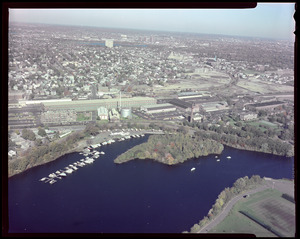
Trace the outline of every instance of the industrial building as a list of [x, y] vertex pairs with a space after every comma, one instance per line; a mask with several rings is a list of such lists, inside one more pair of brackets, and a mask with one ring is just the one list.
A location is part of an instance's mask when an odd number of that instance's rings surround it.
[[179, 99], [172, 99], [168, 101], [170, 102], [169, 103], [175, 106], [177, 106], [175, 107], [186, 112], [192, 111], [191, 110], [193, 106], [193, 104]]
[[259, 116], [255, 113], [242, 113], [238, 116], [240, 116], [240, 120], [247, 121], [257, 119], [257, 116]]
[[98, 113], [98, 118], [99, 116], [100, 120], [108, 120], [108, 111], [105, 107], [101, 106], [103, 107], [100, 107], [97, 109]]
[[256, 110], [254, 111], [265, 110], [274, 110], [274, 108], [285, 105], [286, 103], [287, 102], [277, 101], [269, 101], [271, 102], [266, 102], [253, 104], [249, 104], [245, 107], [248, 108], [250, 110]]
[[[71, 109], [78, 112], [87, 111], [97, 111], [99, 107], [103, 106], [107, 108], [108, 109], [115, 108], [119, 108], [120, 104], [120, 102], [119, 98], [115, 98], [111, 99], [105, 99], [83, 100], [76, 100], [66, 99], [52, 100], [48, 100], [42, 101], [44, 100], [37, 101], [34, 103], [43, 103], [45, 107], [45, 110], [60, 110], [58, 109], [65, 110]], [[134, 107], [138, 108], [145, 105], [151, 105], [156, 104], [156, 99], [151, 97], [134, 97], [130, 98], [122, 99], [122, 107], [127, 108]], [[26, 104], [28, 103], [27, 101]]]
[[216, 102], [211, 102], [203, 103], [201, 104], [202, 108], [205, 112], [209, 112], [223, 110], [229, 109], [229, 107], [227, 103], [228, 102], [222, 101], [218, 101]]
[[109, 113], [109, 119], [111, 122], [115, 122], [120, 120], [120, 115], [118, 111], [114, 108], [110, 110]]
[[126, 118], [132, 118], [132, 115], [131, 108], [122, 108], [121, 111], [121, 117]]
[[141, 110], [146, 112], [148, 114], [152, 114], [166, 112], [176, 111], [176, 107], [173, 105], [169, 103], [165, 103], [167, 104], [160, 104], [145, 106], [141, 106]]

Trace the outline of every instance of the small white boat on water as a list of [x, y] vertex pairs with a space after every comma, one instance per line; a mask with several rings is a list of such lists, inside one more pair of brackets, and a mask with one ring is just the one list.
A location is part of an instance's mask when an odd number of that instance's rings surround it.
[[197, 168], [193, 167], [191, 170], [191, 172], [195, 170]]
[[107, 142], [103, 142], [102, 145], [107, 145]]
[[57, 177], [56, 176], [56, 174], [54, 173], [47, 175], [51, 178]]
[[221, 161], [219, 160], [221, 159], [217, 159], [217, 162]]
[[62, 172], [58, 175], [65, 177], [67, 176], [66, 173]]
[[69, 174], [70, 174], [74, 171], [73, 170], [69, 168], [69, 170], [68, 168], [65, 172]]
[[227, 159], [231, 159], [231, 156], [227, 156]]
[[99, 153], [103, 155], [106, 153], [102, 151]]
[[57, 181], [53, 179], [54, 180], [52, 180], [48, 183], [53, 184], [56, 182], [57, 182]]
[[44, 181], [48, 178], [44, 177], [39, 180], [40, 181]]

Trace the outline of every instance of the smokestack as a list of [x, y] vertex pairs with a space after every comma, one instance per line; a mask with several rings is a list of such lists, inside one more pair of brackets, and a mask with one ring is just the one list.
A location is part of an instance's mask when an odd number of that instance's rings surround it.
[[121, 111], [121, 91], [119, 91], [119, 108]]
[[193, 120], [193, 114], [194, 104], [193, 104], [191, 109], [190, 122], [194, 121]]

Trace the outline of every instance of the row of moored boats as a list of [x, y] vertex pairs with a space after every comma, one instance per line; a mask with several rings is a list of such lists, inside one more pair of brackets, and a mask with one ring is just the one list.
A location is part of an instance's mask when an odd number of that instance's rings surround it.
[[105, 154], [102, 150], [101, 152], [94, 150], [91, 153], [91, 150], [88, 154], [87, 151], [79, 153], [82, 154], [84, 154], [86, 156], [85, 158], [75, 162], [72, 164], [70, 164], [63, 169], [57, 171], [48, 175], [48, 177], [44, 177], [39, 180], [39, 181], [47, 183], [52, 184], [56, 183], [58, 180], [68, 176], [70, 174], [71, 174], [76, 171], [81, 167], [83, 167], [89, 164], [92, 164], [95, 160], [95, 159], [99, 158], [101, 154]]

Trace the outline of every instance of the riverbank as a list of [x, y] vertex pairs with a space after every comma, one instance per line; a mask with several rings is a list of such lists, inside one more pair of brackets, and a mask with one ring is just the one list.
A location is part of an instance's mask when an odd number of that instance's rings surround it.
[[193, 158], [197, 158], [201, 156], [206, 156], [210, 154], [221, 154], [224, 148], [222, 144], [210, 139], [206, 139], [204, 140], [198, 136], [192, 137], [186, 134], [180, 133], [175, 134], [169, 134], [160, 136], [152, 135], [149, 137], [147, 142], [136, 146], [128, 150], [124, 153], [119, 156], [113, 161], [118, 164], [122, 163], [127, 162], [134, 159], [151, 159], [165, 164], [172, 165], [184, 162], [189, 159]]
[[[249, 179], [247, 176], [243, 178], [238, 178], [231, 188], [225, 188], [219, 195], [216, 202], [205, 217], [197, 224], [192, 227], [190, 231], [192, 233], [220, 233], [223, 231], [213, 230], [216, 226], [223, 222], [231, 210], [241, 199], [250, 197], [250, 195], [270, 189], [275, 189], [282, 193], [289, 195], [292, 199], [294, 196], [294, 180], [265, 178], [267, 177], [260, 178], [259, 176], [253, 176]], [[249, 231], [245, 233], [254, 233]], [[226, 233], [232, 232], [231, 230]], [[187, 231], [184, 232], [187, 233]]]
[[[277, 180], [270, 178], [264, 178], [264, 184], [252, 191], [248, 191], [241, 195], [239, 195], [228, 203], [227, 207], [220, 213], [218, 217], [199, 231], [199, 233], [219, 233], [223, 232], [246, 233], [252, 233], [259, 237], [270, 237], [278, 236], [282, 237], [289, 236], [294, 236], [295, 230], [295, 206], [293, 198], [294, 198], [294, 180], [282, 180], [284, 179]], [[268, 209], [264, 207], [259, 207], [267, 204], [272, 209], [268, 211]], [[250, 216], [250, 218], [241, 215], [241, 211]], [[250, 208], [252, 210], [250, 214], [247, 214]], [[262, 215], [268, 215], [267, 219]], [[247, 197], [243, 197], [246, 193]]]

